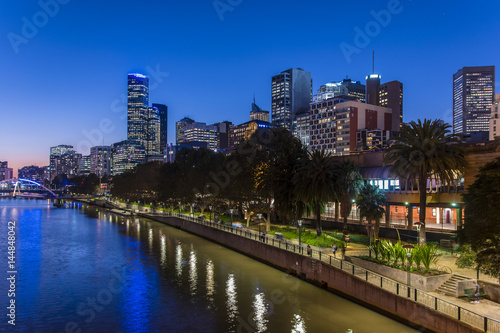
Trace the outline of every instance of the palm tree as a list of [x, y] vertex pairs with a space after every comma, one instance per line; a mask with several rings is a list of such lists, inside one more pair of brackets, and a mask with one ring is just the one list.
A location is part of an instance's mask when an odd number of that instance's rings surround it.
[[386, 201], [385, 193], [377, 187], [368, 183], [361, 187], [358, 197], [357, 202], [358, 208], [361, 216], [366, 218], [371, 229], [371, 222], [375, 220], [375, 230], [372, 237], [377, 240], [380, 226], [380, 221], [384, 214], [386, 209], [382, 208]]
[[420, 210], [419, 219], [421, 226], [419, 238], [425, 244], [426, 197], [427, 181], [429, 177], [433, 176], [445, 183], [450, 184], [456, 177], [458, 173], [463, 171], [467, 165], [462, 148], [458, 145], [461, 141], [457, 135], [450, 134], [450, 124], [443, 124], [436, 120], [424, 119], [424, 121], [412, 122], [403, 125], [395, 142], [386, 152], [384, 159], [384, 165], [392, 164], [390, 173], [403, 179], [413, 181], [418, 180], [419, 200]]
[[335, 170], [336, 181], [335, 184], [335, 191], [337, 194], [337, 199], [340, 204], [340, 213], [343, 218], [343, 240], [347, 232], [347, 219], [352, 209], [352, 200], [354, 199], [362, 184], [363, 180], [358, 168], [354, 164], [352, 161], [345, 161], [336, 165]]
[[321, 233], [321, 208], [325, 202], [331, 201], [335, 198], [334, 183], [335, 180], [333, 170], [334, 166], [330, 153], [326, 153], [325, 150], [317, 150], [312, 153], [308, 152], [308, 158], [298, 170], [293, 179], [294, 187], [294, 193], [301, 202], [312, 205], [316, 219], [316, 226], [319, 231], [319, 236]]

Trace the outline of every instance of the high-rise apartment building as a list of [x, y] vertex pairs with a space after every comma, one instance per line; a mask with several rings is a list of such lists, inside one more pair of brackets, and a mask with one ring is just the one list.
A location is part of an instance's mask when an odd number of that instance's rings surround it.
[[8, 180], [13, 178], [13, 169], [8, 167], [8, 162], [6, 161], [2, 162], [0, 162], [0, 181], [4, 180]]
[[309, 148], [311, 151], [324, 149], [328, 153], [334, 154], [336, 151], [336, 126], [335, 107], [337, 104], [349, 101], [356, 101], [356, 97], [340, 96], [325, 100], [313, 102], [311, 105], [309, 123], [310, 124], [309, 131], [310, 138], [309, 139]]
[[464, 67], [453, 75], [453, 133], [460, 134], [465, 141], [469, 141], [488, 140], [491, 115], [491, 106], [494, 102], [495, 86], [495, 66], [480, 66], [478, 67]]
[[399, 130], [403, 123], [403, 84], [398, 81], [391, 81], [386, 83], [380, 84], [379, 89], [379, 106], [387, 107], [392, 109], [392, 120], [393, 122], [392, 127], [393, 131], [399, 131]]
[[95, 174], [99, 177], [110, 176], [112, 175], [112, 146], [95, 146], [91, 147], [90, 154], [90, 172]]
[[164, 152], [167, 145], [168, 135], [168, 130], [167, 132], [168, 124], [168, 108], [167, 106], [163, 104], [154, 103], [153, 102], [152, 107], [157, 109], [158, 111], [159, 118], [160, 122], [160, 152], [162, 153]]
[[491, 107], [491, 115], [490, 124], [489, 139], [491, 140], [495, 140], [499, 138], [500, 138], [500, 121], [499, 114], [500, 98], [500, 94], [496, 94], [494, 100], [494, 102]]
[[186, 117], [184, 117], [184, 118], [177, 122], [176, 123], [176, 145], [179, 145], [182, 141], [183, 143], [184, 126], [188, 125], [189, 124], [193, 124], [195, 121], [193, 119]]
[[312, 84], [311, 73], [299, 68], [296, 69], [292, 68], [272, 77], [272, 110], [271, 108], [272, 123], [279, 126], [282, 126], [292, 131], [293, 120], [295, 116], [309, 111], [309, 105], [312, 100]]
[[87, 156], [82, 156], [80, 163], [78, 174], [80, 176], [86, 176], [90, 175], [91, 171], [91, 156], [89, 155], [85, 155]]
[[297, 137], [302, 143], [305, 148], [309, 150], [310, 132], [310, 113], [308, 112], [309, 113], [305, 113], [297, 115], [293, 121], [293, 136]]
[[[67, 168], [63, 165], [62, 165], [60, 157], [66, 154], [75, 154], [74, 147], [70, 145], [59, 145], [54, 147], [50, 147], [50, 163], [49, 167], [50, 175], [50, 179], [52, 179], [58, 174], [62, 174]], [[71, 166], [68, 167], [71, 169]]]

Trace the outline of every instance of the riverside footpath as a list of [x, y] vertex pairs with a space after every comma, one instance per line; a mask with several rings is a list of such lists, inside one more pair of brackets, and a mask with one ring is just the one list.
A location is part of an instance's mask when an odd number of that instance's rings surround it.
[[[410, 325], [437, 332], [500, 332], [500, 305], [485, 299], [478, 304], [473, 304], [460, 298], [446, 296], [433, 292], [425, 292], [353, 264], [348, 261], [331, 255], [331, 249], [313, 247], [309, 253], [304, 246], [299, 246], [293, 241], [287, 241], [268, 235], [263, 239], [259, 233], [255, 231], [216, 223], [203, 219], [175, 213], [166, 213], [134, 206], [132, 210], [119, 205], [123, 212], [134, 213], [214, 241], [267, 263], [340, 295], [366, 305]], [[346, 253], [346, 260], [351, 256], [367, 254], [366, 246], [349, 244]], [[475, 278], [476, 271], [465, 271], [471, 278]], [[443, 262], [452, 259], [442, 256]]]

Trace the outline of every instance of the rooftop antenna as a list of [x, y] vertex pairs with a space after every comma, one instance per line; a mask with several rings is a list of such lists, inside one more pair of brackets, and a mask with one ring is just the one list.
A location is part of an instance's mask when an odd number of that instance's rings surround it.
[[253, 95], [253, 102], [255, 105], [255, 92]]
[[372, 74], [375, 74], [374, 67], [374, 51], [373, 49], [372, 56]]

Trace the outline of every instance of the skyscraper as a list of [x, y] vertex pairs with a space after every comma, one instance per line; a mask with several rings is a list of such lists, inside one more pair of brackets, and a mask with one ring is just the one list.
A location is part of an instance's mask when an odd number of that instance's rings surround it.
[[250, 114], [250, 120], [259, 120], [269, 122], [269, 111], [262, 110], [255, 102], [255, 97], [254, 100], [252, 104], [252, 108]]
[[152, 107], [157, 109], [158, 111], [159, 118], [160, 122], [160, 152], [163, 153], [167, 145], [168, 135], [167, 137], [168, 131], [167, 133], [168, 123], [168, 107], [165, 105], [156, 103], [152, 103]]
[[136, 73], [128, 74], [128, 97], [127, 130], [127, 139], [137, 141], [143, 145], [146, 138], [146, 118], [148, 113], [149, 93], [149, 78], [141, 74]]
[[489, 121], [491, 117], [491, 106], [494, 102], [495, 84], [495, 66], [480, 66], [478, 67], [464, 67], [453, 75], [453, 133], [462, 135], [463, 139], [467, 141], [485, 140], [489, 140]]
[[90, 156], [90, 173], [95, 173], [98, 177], [111, 176], [112, 172], [112, 146], [97, 146], [91, 147]]
[[378, 105], [379, 105], [379, 94], [380, 82], [381, 76], [377, 74], [372, 74], [366, 77], [366, 95], [365, 100], [367, 104]]
[[499, 138], [500, 136], [500, 122], [499, 114], [500, 98], [500, 94], [496, 94], [494, 100], [494, 102], [491, 107], [491, 111], [490, 128], [489, 136], [490, 140], [495, 140]]
[[296, 115], [309, 112], [309, 105], [312, 100], [312, 84], [311, 73], [299, 68], [296, 69], [292, 68], [272, 77], [272, 107], [271, 112], [273, 124], [283, 126], [292, 132], [292, 127], [293, 121]]
[[381, 84], [379, 88], [379, 106], [387, 107], [392, 109], [392, 130], [398, 132], [403, 123], [403, 84], [398, 81], [391, 81], [386, 83]]

